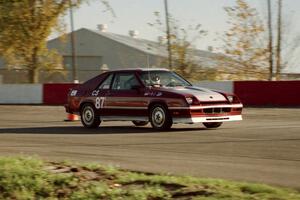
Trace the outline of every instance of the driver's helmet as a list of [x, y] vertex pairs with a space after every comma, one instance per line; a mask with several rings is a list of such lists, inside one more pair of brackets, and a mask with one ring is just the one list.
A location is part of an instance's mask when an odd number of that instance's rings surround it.
[[152, 84], [156, 85], [160, 85], [160, 77], [157, 75], [153, 76], [152, 75], [151, 80]]

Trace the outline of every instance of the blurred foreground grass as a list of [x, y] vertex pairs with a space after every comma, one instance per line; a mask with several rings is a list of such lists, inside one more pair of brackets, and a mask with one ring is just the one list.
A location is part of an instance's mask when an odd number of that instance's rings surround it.
[[248, 199], [261, 199], [278, 200], [282, 199], [291, 200], [300, 200], [300, 193], [291, 189], [278, 188], [260, 184], [254, 184], [212, 179], [201, 179], [192, 177], [172, 176], [142, 173], [123, 170], [112, 167], [106, 167], [96, 164], [79, 165], [67, 162], [58, 163], [50, 162], [45, 162], [37, 158], [25, 157], [2, 157], [0, 160], [0, 199], [85, 199], [135, 199], [139, 200], [146, 199], [207, 199], [211, 200], [216, 199], [231, 199], [235, 200]]

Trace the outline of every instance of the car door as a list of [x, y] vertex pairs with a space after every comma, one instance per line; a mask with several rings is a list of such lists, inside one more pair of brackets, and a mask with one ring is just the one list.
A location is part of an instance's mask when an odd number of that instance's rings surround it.
[[107, 115], [107, 114], [109, 111], [105, 108], [106, 102], [106, 97], [107, 95], [110, 91], [110, 89], [112, 82], [114, 74], [112, 73], [105, 78], [105, 79], [95, 90], [91, 91], [91, 94], [89, 95], [93, 102], [96, 110], [96, 113], [102, 117], [103, 116]]
[[144, 120], [147, 116], [147, 103], [144, 98], [143, 93], [144, 87], [138, 79], [134, 72], [117, 72], [114, 77], [110, 92], [106, 96], [106, 101], [105, 108], [109, 109], [108, 115], [115, 119], [122, 120]]

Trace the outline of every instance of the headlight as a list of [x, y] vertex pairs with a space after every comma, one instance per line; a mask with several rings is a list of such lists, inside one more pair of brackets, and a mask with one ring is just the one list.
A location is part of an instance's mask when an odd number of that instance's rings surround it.
[[227, 96], [227, 98], [231, 104], [232, 102], [233, 104], [234, 98], [233, 96]]
[[189, 105], [191, 105], [193, 102], [193, 98], [189, 97], [187, 97], [186, 100]]

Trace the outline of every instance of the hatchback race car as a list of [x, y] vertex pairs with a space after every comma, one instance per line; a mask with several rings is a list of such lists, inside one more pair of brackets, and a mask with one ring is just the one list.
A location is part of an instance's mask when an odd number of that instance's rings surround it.
[[201, 123], [208, 128], [216, 128], [222, 125], [223, 122], [242, 120], [242, 110], [243, 106], [236, 95], [211, 90], [194, 86], [186, 80], [174, 72], [164, 69], [129, 69], [127, 70], [119, 70], [106, 72], [101, 74], [70, 90], [68, 97], [68, 102], [65, 106], [66, 112], [80, 115], [82, 124], [88, 128], [96, 128], [100, 125], [101, 121], [130, 121], [137, 126], [145, 126], [150, 122], [153, 128], [158, 130], [169, 129], [175, 123]]

